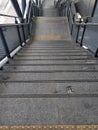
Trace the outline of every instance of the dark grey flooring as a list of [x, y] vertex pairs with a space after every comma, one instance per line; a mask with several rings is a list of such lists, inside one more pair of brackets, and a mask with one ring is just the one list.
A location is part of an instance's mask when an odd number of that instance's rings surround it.
[[43, 13], [45, 17], [39, 17], [34, 20], [35, 27], [35, 31], [33, 31], [32, 37], [34, 40], [31, 44], [27, 44], [8, 64], [4, 66], [4, 70], [0, 72], [0, 125], [23, 125], [44, 124], [48, 125], [51, 124], [57, 124], [55, 125], [65, 124], [69, 125], [70, 124], [98, 124], [98, 61], [89, 51], [85, 50], [71, 40], [69, 31], [67, 18], [59, 17], [53, 17], [57, 15], [57, 11], [53, 7], [53, 0], [46, 0], [44, 4], [44, 9]]

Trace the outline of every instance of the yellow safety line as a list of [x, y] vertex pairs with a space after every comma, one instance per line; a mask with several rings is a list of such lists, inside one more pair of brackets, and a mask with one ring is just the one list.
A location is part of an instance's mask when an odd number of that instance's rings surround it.
[[98, 125], [32, 125], [30, 126], [0, 126], [0, 130], [98, 130]]
[[43, 23], [46, 22], [44, 23], [51, 22], [49, 23], [53, 22], [56, 23], [54, 22], [59, 23], [64, 23], [66, 19], [65, 18], [61, 19], [51, 19], [45, 18], [47, 19], [41, 18], [36, 18], [32, 20], [34, 21], [33, 22], [39, 23]]
[[56, 20], [52, 19], [54, 20], [50, 19], [48, 20], [42, 19], [44, 20], [40, 20], [36, 19], [38, 20], [33, 20], [34, 22], [39, 23], [64, 23], [66, 21], [64, 20]]
[[65, 35], [58, 36], [54, 35], [53, 36], [43, 35], [39, 35], [41, 36], [36, 36], [32, 38], [35, 40], [43, 40], [41, 41], [48, 40], [65, 40]]

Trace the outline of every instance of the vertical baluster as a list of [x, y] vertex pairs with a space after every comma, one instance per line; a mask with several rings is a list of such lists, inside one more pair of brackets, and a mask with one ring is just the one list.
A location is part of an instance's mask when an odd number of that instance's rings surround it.
[[[22, 48], [22, 42], [20, 33], [19, 28], [19, 26], [17, 24], [16, 26], [19, 39], [20, 45]], [[18, 24], [18, 22], [16, 18], [15, 19], [15, 23]]]
[[84, 45], [83, 44], [84, 37], [86, 29], [86, 25], [84, 25], [84, 27], [81, 40], [80, 42], [80, 46]]
[[[82, 26], [78, 25], [78, 27], [76, 37], [76, 43], [78, 43], [78, 40], [80, 28]], [[80, 17], [79, 23], [81, 23], [81, 19]]]

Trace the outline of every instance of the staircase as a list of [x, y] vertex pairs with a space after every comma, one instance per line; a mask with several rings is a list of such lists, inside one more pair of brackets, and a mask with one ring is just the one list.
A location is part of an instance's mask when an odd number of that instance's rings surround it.
[[[93, 57], [91, 52], [82, 48], [77, 44], [72, 41], [70, 34], [67, 17], [59, 17], [58, 12], [53, 6], [53, 0], [46, 0], [44, 4], [43, 11], [43, 16], [33, 19], [33, 23], [34, 29], [33, 28], [31, 39], [32, 37], [33, 42], [28, 44], [11, 60], [9, 64], [5, 65], [4, 70], [0, 72], [0, 125], [8, 125], [5, 127], [0, 126], [0, 129], [7, 130], [14, 130], [18, 129], [20, 130], [24, 129], [29, 130], [33, 129], [40, 130], [49, 129], [57, 130], [55, 129], [78, 130], [97, 130], [98, 128], [95, 124], [98, 124], [98, 63], [97, 59]], [[85, 126], [75, 126], [81, 124]], [[28, 126], [30, 125], [38, 125], [36, 126]], [[17, 127], [13, 127], [14, 124]], [[51, 126], [45, 126], [49, 124]], [[68, 126], [71, 124], [73, 126]], [[92, 126], [88, 126], [92, 124]], [[17, 125], [21, 125], [20, 127]]]

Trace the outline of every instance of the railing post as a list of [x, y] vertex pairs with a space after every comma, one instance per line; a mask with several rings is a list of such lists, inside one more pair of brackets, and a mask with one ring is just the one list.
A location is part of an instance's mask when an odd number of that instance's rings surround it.
[[98, 57], [98, 47], [95, 54], [95, 57]]
[[33, 10], [33, 17], [35, 17], [35, 9], [34, 5], [32, 6]]
[[70, 15], [70, 14], [71, 2], [67, 4], [70, 4], [68, 5], [67, 14], [68, 19]]
[[0, 28], [0, 32], [3, 43], [6, 53], [7, 57], [10, 58], [10, 53], [6, 40], [3, 32], [1, 26]]
[[74, 14], [72, 19], [73, 21], [71, 31], [71, 36], [73, 32], [73, 28], [75, 19], [75, 15]]
[[[82, 26], [78, 25], [78, 27], [76, 37], [76, 43], [78, 43], [78, 40], [80, 28]], [[80, 18], [79, 23], [81, 23], [81, 19]]]
[[26, 39], [25, 35], [24, 26], [22, 24], [22, 29], [24, 40], [25, 44], [26, 43]]
[[[19, 39], [20, 45], [22, 48], [22, 42], [20, 33], [19, 28], [19, 26], [17, 24], [16, 26]], [[15, 23], [18, 24], [18, 22], [15, 17]]]
[[54, 5], [56, 8], [56, 0], [54, 0]]
[[80, 46], [82, 46], [85, 33], [86, 29], [86, 25], [84, 25], [84, 27], [81, 40], [80, 42]]
[[28, 34], [30, 35], [30, 22], [27, 26], [28, 30]]

